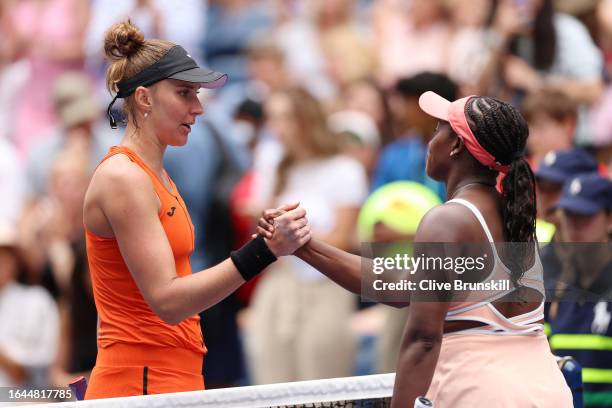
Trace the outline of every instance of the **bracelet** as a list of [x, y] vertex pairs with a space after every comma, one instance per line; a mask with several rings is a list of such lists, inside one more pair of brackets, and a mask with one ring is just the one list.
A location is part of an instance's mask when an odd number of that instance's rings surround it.
[[231, 252], [230, 257], [239, 272], [246, 282], [258, 274], [277, 259], [277, 258], [270, 250], [262, 236], [258, 236], [237, 250]]

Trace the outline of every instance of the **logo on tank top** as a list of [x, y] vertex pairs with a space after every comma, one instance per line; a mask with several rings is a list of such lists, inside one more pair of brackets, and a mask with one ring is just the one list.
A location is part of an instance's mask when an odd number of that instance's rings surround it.
[[173, 206], [173, 208], [172, 206], [169, 212], [167, 212], [168, 217], [169, 215], [171, 218], [174, 214], [176, 209], [177, 208]]

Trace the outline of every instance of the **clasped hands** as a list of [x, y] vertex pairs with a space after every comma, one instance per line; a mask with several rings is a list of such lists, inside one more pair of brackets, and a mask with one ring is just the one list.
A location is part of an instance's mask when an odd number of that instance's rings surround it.
[[260, 235], [263, 236], [270, 250], [278, 257], [292, 254], [298, 249], [307, 243], [311, 238], [311, 232], [306, 215], [306, 211], [296, 203], [282, 205], [275, 209], [270, 209], [264, 210], [258, 222], [257, 228], [257, 232], [254, 236]]

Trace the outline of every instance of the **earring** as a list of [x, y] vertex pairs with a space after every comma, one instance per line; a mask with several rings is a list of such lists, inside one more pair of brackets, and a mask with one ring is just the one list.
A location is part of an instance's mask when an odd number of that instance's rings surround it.
[[144, 114], [144, 118], [147, 118], [149, 113], [150, 112], [145, 112]]

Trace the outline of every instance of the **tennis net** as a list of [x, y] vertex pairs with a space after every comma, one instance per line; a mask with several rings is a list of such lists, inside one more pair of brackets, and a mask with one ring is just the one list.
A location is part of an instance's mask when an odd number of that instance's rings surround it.
[[395, 374], [386, 374], [283, 383], [189, 392], [85, 401], [48, 404], [43, 406], [56, 408], [73, 407], [77, 408], [92, 407], [108, 407], [106, 406], [133, 408], [145, 407], [149, 408], [166, 407], [197, 408], [219, 407], [236, 408], [246, 407], [257, 408], [269, 407], [314, 408], [323, 407], [338, 408], [342, 407], [355, 408], [378, 408], [389, 407], [392, 393]]

